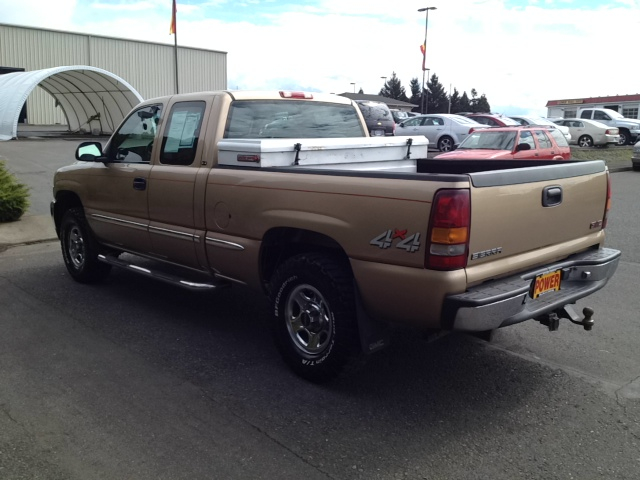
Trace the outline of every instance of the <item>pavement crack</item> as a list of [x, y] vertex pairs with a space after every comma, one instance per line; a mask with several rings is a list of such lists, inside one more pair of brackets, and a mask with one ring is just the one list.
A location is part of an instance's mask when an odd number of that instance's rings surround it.
[[235, 417], [255, 430], [262, 435], [263, 435], [304, 463], [324, 475], [329, 479], [334, 480], [338, 480], [337, 477], [332, 476], [330, 473], [315, 465], [270, 434], [269, 432], [254, 424], [231, 409], [219, 401], [203, 389], [200, 386], [199, 389], [202, 393], [204, 397], [215, 403], [225, 409]]
[[22, 426], [10, 413], [8, 409], [6, 404], [0, 404], [0, 409], [9, 420], [17, 425]]

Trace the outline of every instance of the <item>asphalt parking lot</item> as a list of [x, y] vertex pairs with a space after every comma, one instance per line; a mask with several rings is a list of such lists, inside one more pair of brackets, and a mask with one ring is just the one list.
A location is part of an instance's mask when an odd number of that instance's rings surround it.
[[[623, 252], [621, 265], [608, 287], [578, 305], [596, 309], [596, 326], [591, 333], [565, 323], [553, 334], [532, 321], [499, 331], [491, 345], [463, 335], [450, 335], [429, 345], [409, 332], [398, 331], [390, 348], [373, 357], [358, 374], [321, 387], [296, 379], [280, 361], [266, 327], [266, 304], [255, 292], [236, 288], [213, 295], [188, 294], [125, 272], [114, 272], [104, 285], [87, 287], [73, 282], [66, 273], [48, 214], [53, 171], [72, 160], [78, 139], [35, 139], [0, 143], [0, 153], [14, 173], [32, 188], [32, 207], [22, 221], [0, 226], [0, 323], [0, 478], [93, 479], [305, 478], [340, 479], [637, 479], [640, 468], [640, 362], [637, 282], [640, 277], [640, 212], [637, 208], [640, 173], [623, 170], [612, 174], [613, 206], [608, 225], [608, 245]], [[27, 241], [16, 233], [24, 222], [33, 237]]]

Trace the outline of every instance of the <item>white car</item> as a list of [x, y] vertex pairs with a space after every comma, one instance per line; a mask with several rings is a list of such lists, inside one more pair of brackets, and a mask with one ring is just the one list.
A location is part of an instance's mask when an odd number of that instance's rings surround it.
[[552, 126], [559, 129], [563, 134], [568, 142], [571, 143], [572, 137], [570, 130], [566, 126], [562, 126], [557, 124], [550, 120], [541, 117], [533, 116], [521, 115], [516, 116], [511, 116], [509, 117], [516, 121], [522, 125], [543, 125]]
[[602, 146], [619, 143], [619, 128], [609, 126], [597, 121], [585, 119], [571, 118], [569, 119], [556, 120], [557, 125], [568, 127], [572, 137], [572, 143], [583, 147]]
[[435, 145], [439, 151], [444, 152], [450, 151], [463, 140], [475, 129], [487, 128], [487, 126], [463, 116], [452, 114], [426, 114], [413, 117], [402, 121], [396, 127], [395, 136], [424, 135], [429, 141], [429, 145]]

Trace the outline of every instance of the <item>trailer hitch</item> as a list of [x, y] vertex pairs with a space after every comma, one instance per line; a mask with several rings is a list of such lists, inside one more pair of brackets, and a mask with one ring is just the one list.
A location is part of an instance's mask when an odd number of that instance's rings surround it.
[[583, 318], [577, 313], [571, 305], [566, 305], [546, 315], [536, 318], [540, 323], [548, 327], [550, 331], [554, 331], [558, 330], [560, 319], [567, 319], [574, 324], [583, 326], [586, 331], [591, 331], [595, 323], [593, 318], [594, 312], [593, 308], [586, 307], [582, 310]]

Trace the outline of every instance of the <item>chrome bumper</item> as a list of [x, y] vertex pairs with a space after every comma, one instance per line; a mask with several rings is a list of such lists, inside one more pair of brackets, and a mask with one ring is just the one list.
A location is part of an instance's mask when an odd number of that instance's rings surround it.
[[[604, 287], [616, 270], [621, 254], [618, 250], [603, 248], [574, 255], [565, 260], [501, 280], [490, 282], [471, 288], [463, 294], [451, 295], [446, 298], [443, 313], [443, 323], [454, 330], [469, 331], [486, 331], [510, 325], [531, 319], [550, 312], [565, 305], [574, 303], [578, 300], [591, 294]], [[530, 294], [532, 282], [538, 274], [555, 271], [562, 269], [561, 290], [547, 293], [534, 300]]]

